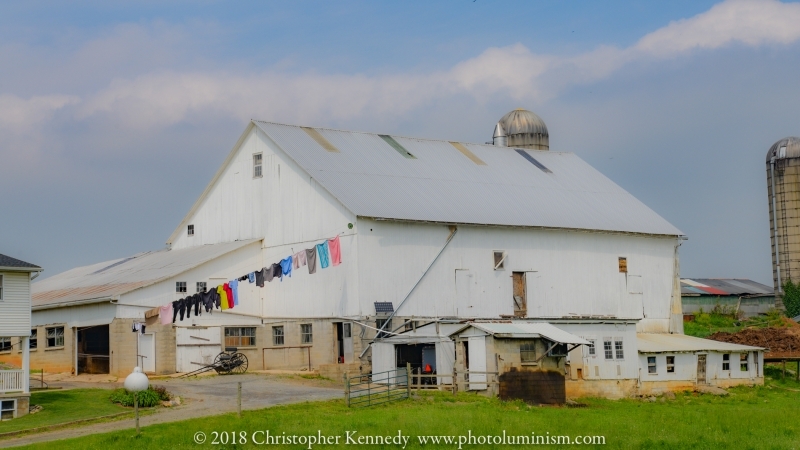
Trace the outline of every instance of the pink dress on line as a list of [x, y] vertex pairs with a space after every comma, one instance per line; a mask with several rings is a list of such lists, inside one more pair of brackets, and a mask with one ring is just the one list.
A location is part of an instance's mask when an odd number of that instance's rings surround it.
[[329, 245], [330, 259], [332, 265], [336, 266], [342, 263], [341, 256], [341, 250], [339, 236], [337, 235], [334, 239], [328, 240]]

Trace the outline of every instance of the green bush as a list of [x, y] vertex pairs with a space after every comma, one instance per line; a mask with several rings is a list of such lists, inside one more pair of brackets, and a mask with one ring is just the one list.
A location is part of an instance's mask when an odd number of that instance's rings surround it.
[[[138, 392], [138, 404], [142, 407], [150, 407], [158, 405], [163, 400], [169, 400], [171, 396], [164, 387], [153, 387], [152, 385], [146, 390]], [[111, 403], [118, 403], [123, 406], [134, 406], [134, 394], [122, 388], [113, 391], [110, 397]]]
[[784, 285], [783, 290], [783, 295], [782, 299], [786, 310], [787, 317], [794, 317], [800, 314], [800, 284], [794, 284], [791, 280], [787, 280]]

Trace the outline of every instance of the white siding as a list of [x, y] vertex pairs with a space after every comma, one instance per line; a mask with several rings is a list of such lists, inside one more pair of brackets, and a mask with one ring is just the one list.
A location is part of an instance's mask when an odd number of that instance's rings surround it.
[[[516, 228], [460, 226], [456, 235], [398, 313], [402, 316], [451, 316], [455, 304], [459, 316], [490, 318], [513, 314], [511, 272], [527, 272], [528, 318], [557, 318], [592, 315], [626, 319], [648, 318], [659, 331], [668, 331], [676, 239]], [[450, 230], [445, 226], [368, 220], [361, 218], [359, 222], [359, 280], [362, 312], [373, 314], [372, 301], [391, 301], [396, 308], [445, 243]], [[493, 270], [493, 250], [507, 251], [504, 270]], [[628, 258], [628, 276], [619, 273], [618, 259], [621, 255]], [[470, 313], [462, 314], [461, 310], [466, 304]], [[627, 277], [635, 279], [628, 288]]]
[[[746, 352], [748, 360], [747, 371], [741, 371], [740, 357], [741, 353], [730, 353], [730, 363], [729, 370], [723, 370], [723, 352], [710, 352], [684, 353], [643, 353], [639, 355], [639, 362], [641, 366], [641, 378], [643, 382], [652, 381], [697, 381], [697, 354], [706, 354], [706, 379], [708, 383], [713, 385], [722, 380], [751, 380], [763, 376], [763, 352]], [[669, 374], [666, 370], [666, 356], [675, 356], [675, 372]], [[656, 357], [657, 374], [649, 374], [647, 357]]]
[[2, 300], [0, 300], [0, 336], [7, 337], [29, 336], [31, 328], [31, 303], [30, 280], [30, 273], [26, 272], [0, 272], [3, 278], [3, 285]]
[[[582, 367], [583, 378], [588, 380], [609, 379], [636, 379], [639, 375], [639, 368], [638, 343], [636, 335], [636, 326], [632, 323], [551, 323], [553, 326], [586, 339], [595, 341], [595, 355], [589, 355], [587, 347], [581, 346], [569, 353], [568, 358], [572, 372]], [[613, 359], [606, 359], [603, 346], [604, 338], [612, 338], [612, 343], [619, 338], [623, 340], [623, 359], [616, 359], [616, 352]]]
[[117, 307], [109, 302], [95, 304], [43, 310], [33, 312], [32, 316], [33, 326], [45, 326], [55, 324], [66, 324], [67, 328], [92, 326], [109, 324], [113, 321]]

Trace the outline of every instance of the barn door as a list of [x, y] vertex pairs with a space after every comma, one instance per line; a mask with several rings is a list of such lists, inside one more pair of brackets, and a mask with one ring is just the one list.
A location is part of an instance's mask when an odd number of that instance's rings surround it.
[[343, 323], [343, 342], [345, 363], [352, 363], [354, 359], [354, 355], [352, 333], [352, 323]]
[[190, 372], [211, 364], [216, 356], [221, 352], [221, 336], [220, 327], [194, 327], [190, 328], [178, 327], [176, 330], [176, 371], [180, 373]]
[[154, 334], [150, 333], [138, 335], [139, 363], [143, 372], [154, 373], [155, 371], [155, 339]]
[[706, 354], [701, 354], [703, 355], [698, 355], [697, 374], [697, 384], [706, 384]]
[[514, 317], [527, 317], [527, 295], [526, 272], [512, 272], [513, 288], [513, 296], [512, 294]]
[[473, 307], [472, 294], [473, 274], [468, 270], [462, 269], [458, 269], [455, 271], [456, 293], [456, 305], [458, 317], [475, 317], [475, 312]]
[[[469, 364], [468, 368], [469, 376], [469, 390], [483, 390], [487, 389], [486, 381], [488, 376], [484, 373], [487, 371], [485, 339], [485, 336], [468, 337], [468, 358]], [[482, 374], [478, 373], [476, 374], [471, 372], [485, 372]]]

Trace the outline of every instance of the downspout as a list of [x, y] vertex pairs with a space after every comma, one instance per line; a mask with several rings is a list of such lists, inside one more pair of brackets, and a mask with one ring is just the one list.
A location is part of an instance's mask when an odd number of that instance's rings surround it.
[[775, 156], [772, 156], [770, 160], [770, 174], [772, 191], [772, 195], [773, 225], [775, 252], [775, 256], [777, 277], [778, 293], [782, 293], [782, 287], [780, 267], [778, 236], [777, 211], [776, 206], [776, 197], [774, 173], [775, 160]]
[[[426, 269], [399, 304], [384, 322], [382, 326], [378, 330], [378, 334], [380, 334], [408, 299], [413, 292], [449, 244], [459, 229], [454, 225], [450, 227], [451, 231], [445, 243]], [[361, 359], [370, 347], [371, 342], [362, 352], [359, 357]], [[373, 342], [378, 339], [377, 337]]]

